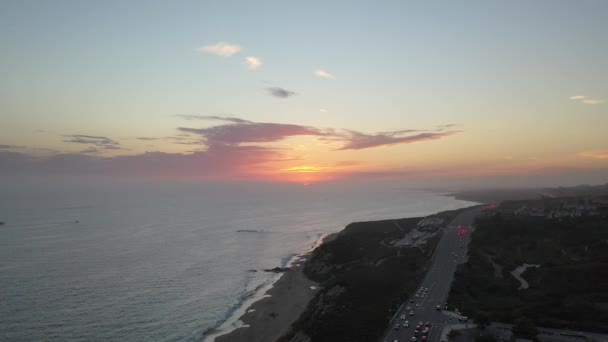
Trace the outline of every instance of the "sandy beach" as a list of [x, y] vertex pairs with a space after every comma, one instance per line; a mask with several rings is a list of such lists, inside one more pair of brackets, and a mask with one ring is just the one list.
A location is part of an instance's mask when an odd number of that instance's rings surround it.
[[214, 341], [221, 342], [267, 342], [274, 341], [289, 331], [291, 325], [305, 309], [310, 300], [314, 297], [316, 291], [310, 287], [316, 288], [318, 284], [308, 279], [304, 274], [302, 270], [308, 256], [307, 254], [291, 266], [274, 285], [271, 289], [266, 292], [266, 296], [253, 304], [239, 319], [245, 325], [227, 334], [217, 337]]

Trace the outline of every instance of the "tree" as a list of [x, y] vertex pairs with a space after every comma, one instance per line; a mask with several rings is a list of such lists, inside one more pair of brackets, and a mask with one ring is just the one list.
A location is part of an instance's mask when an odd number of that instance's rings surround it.
[[533, 321], [525, 317], [516, 320], [512, 330], [513, 334], [516, 338], [522, 338], [527, 339], [536, 340], [536, 336], [538, 335], [538, 330], [535, 325]]
[[492, 335], [480, 335], [475, 338], [475, 342], [498, 342], [498, 340]]
[[458, 330], [450, 330], [449, 334], [448, 332], [448, 337], [451, 341], [452, 340], [461, 334], [460, 333]]
[[480, 314], [476, 315], [474, 321], [478, 326], [481, 330], [484, 330], [486, 326], [490, 324], [490, 319], [488, 315], [484, 313], [478, 313]]

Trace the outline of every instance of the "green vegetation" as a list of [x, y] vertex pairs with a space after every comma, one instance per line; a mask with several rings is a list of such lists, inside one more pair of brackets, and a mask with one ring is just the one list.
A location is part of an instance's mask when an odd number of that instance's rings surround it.
[[450, 330], [449, 334], [448, 332], [448, 337], [450, 340], [451, 341], [458, 337], [461, 334], [459, 330]]
[[523, 318], [517, 319], [512, 331], [516, 339], [519, 338], [533, 340], [537, 340], [538, 330], [533, 321], [525, 317], [521, 317]]
[[482, 335], [475, 338], [475, 342], [498, 342], [498, 340], [492, 335]]
[[[538, 326], [585, 330], [608, 331], [608, 220], [599, 216], [552, 220], [543, 218], [508, 215], [508, 211], [500, 211], [496, 214], [478, 218], [469, 248], [467, 263], [460, 266], [455, 275], [455, 282], [449, 298], [449, 305], [456, 308], [477, 319], [514, 323], [519, 317], [528, 317]], [[522, 276], [529, 284], [529, 288], [519, 290], [520, 282], [509, 273], [524, 263], [542, 265], [538, 268], [529, 268]], [[520, 204], [506, 203], [504, 207], [516, 207]]]
[[491, 323], [490, 318], [489, 316], [482, 312], [481, 312], [475, 316], [474, 321], [481, 330], [483, 330]]
[[[322, 287], [301, 316], [292, 326], [291, 332], [280, 340], [288, 341], [295, 336], [307, 335], [313, 341], [377, 341], [384, 333], [390, 320], [396, 311], [417, 288], [430, 264], [430, 258], [440, 238], [438, 234], [419, 247], [403, 248], [392, 247], [392, 243], [403, 238], [422, 218], [408, 218], [406, 219], [354, 223], [349, 225], [331, 241], [325, 243], [313, 253], [304, 270], [309, 278], [322, 283]], [[442, 212], [439, 216], [446, 218], [446, 223], [463, 210]]]

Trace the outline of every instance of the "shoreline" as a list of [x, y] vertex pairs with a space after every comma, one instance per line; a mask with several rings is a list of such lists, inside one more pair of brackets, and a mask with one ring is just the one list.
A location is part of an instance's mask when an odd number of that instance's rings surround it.
[[292, 323], [296, 321], [318, 291], [319, 284], [307, 278], [303, 272], [304, 266], [311, 252], [301, 257], [282, 273], [276, 282], [272, 283], [270, 287], [261, 298], [246, 308], [245, 313], [241, 315], [233, 326], [233, 330], [218, 335], [212, 340], [218, 342], [262, 342], [275, 341], [288, 332]]
[[[309, 249], [302, 253], [292, 255], [288, 262], [281, 266], [285, 271], [272, 274], [270, 281], [249, 298], [245, 300], [218, 326], [209, 330], [203, 334], [203, 342], [248, 341], [270, 341], [267, 333], [262, 337], [258, 331], [262, 328], [256, 325], [272, 326], [275, 330], [284, 330], [281, 335], [288, 331], [291, 325], [306, 308], [309, 301], [314, 297], [315, 292], [311, 287], [317, 288], [317, 284], [307, 278], [303, 273], [303, 267], [313, 251], [324, 243], [333, 239], [339, 232], [323, 233]], [[271, 313], [278, 310], [268, 311], [274, 307], [273, 303], [279, 303], [282, 311], [297, 313], [294, 319], [286, 323], [284, 318], [276, 320], [280, 313], [274, 317], [278, 324], [273, 324], [264, 319], [260, 313], [264, 312]], [[291, 304], [289, 297], [298, 297]], [[244, 332], [248, 329], [257, 333]], [[257, 328], [250, 329], [254, 324]], [[280, 335], [273, 338], [279, 339]]]
[[[293, 323], [297, 321], [315, 295], [321, 288], [317, 283], [307, 278], [303, 272], [303, 268], [315, 249], [337, 237], [345, 228], [344, 226], [341, 230], [331, 233], [325, 233], [305, 252], [293, 255], [286, 264], [283, 271], [275, 274], [276, 278], [263, 287], [250, 298], [246, 300], [221, 324], [203, 334], [203, 342], [266, 342], [275, 341], [290, 332]], [[469, 200], [464, 200], [471, 202], [472, 206], [480, 205], [480, 203]], [[436, 215], [446, 212], [445, 210], [426, 215]], [[452, 197], [444, 193], [444, 197]]]

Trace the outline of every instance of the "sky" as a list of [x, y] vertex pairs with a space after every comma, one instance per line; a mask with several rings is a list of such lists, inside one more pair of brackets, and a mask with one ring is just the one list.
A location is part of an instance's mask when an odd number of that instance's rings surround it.
[[54, 175], [73, 176], [289, 182], [305, 184], [344, 181], [367, 182], [385, 180], [432, 184], [450, 181], [473, 185], [482, 180], [499, 185], [608, 183], [608, 1], [298, 1], [1, 1], [0, 7], [0, 176], [30, 175], [38, 178]]

